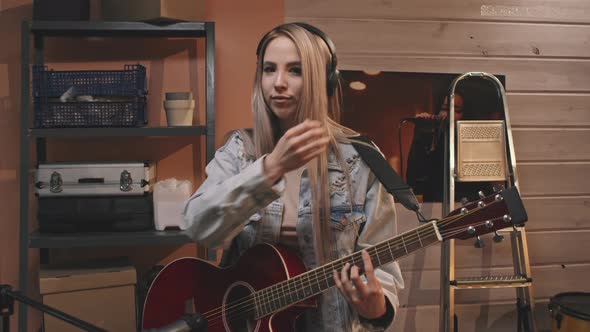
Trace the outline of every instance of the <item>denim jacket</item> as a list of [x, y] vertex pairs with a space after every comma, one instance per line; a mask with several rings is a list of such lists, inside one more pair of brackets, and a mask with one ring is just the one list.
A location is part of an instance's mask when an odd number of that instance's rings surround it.
[[[246, 157], [240, 133], [235, 132], [216, 153], [214, 159], [206, 167], [207, 178], [197, 191], [186, 203], [183, 213], [187, 222], [189, 234], [198, 242], [210, 248], [229, 249], [230, 260], [237, 258], [247, 249], [258, 243], [278, 243], [283, 215], [283, 205], [280, 197], [284, 189], [284, 179], [272, 186], [268, 184], [263, 173], [263, 158], [252, 160]], [[329, 154], [328, 162], [331, 206], [331, 221], [336, 252], [332, 252], [333, 259], [345, 256], [364, 248], [395, 236], [397, 231], [395, 208], [392, 196], [388, 193], [350, 144], [339, 144], [343, 159], [350, 170], [352, 189], [351, 194], [342, 168], [333, 153]], [[384, 327], [377, 327], [360, 318], [334, 286], [322, 294], [321, 307], [322, 317], [308, 318], [306, 331], [383, 331]], [[305, 171], [301, 179], [298, 219], [296, 225], [300, 256], [307, 267], [312, 268], [317, 267], [313, 243], [311, 209], [311, 194], [308, 177]], [[398, 264], [394, 262], [379, 267], [375, 271], [386, 295], [396, 311], [398, 306], [397, 289], [403, 288], [403, 279]]]

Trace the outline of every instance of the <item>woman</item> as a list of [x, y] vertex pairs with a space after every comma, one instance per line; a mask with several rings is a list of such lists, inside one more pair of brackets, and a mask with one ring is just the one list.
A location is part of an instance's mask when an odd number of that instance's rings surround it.
[[[336, 58], [330, 41], [318, 28], [302, 23], [292, 23], [278, 26], [265, 35], [258, 46], [257, 67], [252, 99], [254, 122], [253, 135], [246, 131], [236, 131], [217, 152], [214, 159], [207, 167], [207, 179], [187, 203], [184, 213], [189, 225], [189, 232], [195, 240], [210, 248], [229, 248], [228, 260], [233, 260], [253, 245], [262, 242], [281, 244], [297, 251], [309, 269], [395, 236], [396, 224], [393, 200], [369, 169], [360, 159], [349, 140], [358, 133], [338, 124], [340, 110]], [[334, 271], [335, 288], [323, 293], [320, 300], [320, 311], [306, 316], [302, 323], [305, 331], [376, 331], [386, 329], [392, 322], [397, 301], [397, 289], [404, 286], [398, 263], [387, 264], [375, 270], [366, 252], [362, 257], [367, 280], [360, 277], [358, 267], [346, 265], [339, 271]]]

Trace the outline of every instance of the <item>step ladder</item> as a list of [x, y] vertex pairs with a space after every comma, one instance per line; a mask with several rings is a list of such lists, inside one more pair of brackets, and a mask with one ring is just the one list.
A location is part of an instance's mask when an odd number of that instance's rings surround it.
[[[455, 310], [455, 291], [460, 290], [494, 288], [515, 288], [517, 312], [517, 331], [536, 332], [537, 328], [534, 317], [534, 303], [531, 274], [525, 228], [523, 226], [500, 230], [494, 237], [494, 242], [501, 242], [504, 237], [498, 233], [509, 233], [511, 241], [514, 271], [514, 275], [459, 278], [455, 277], [455, 239], [444, 241], [441, 245], [441, 281], [440, 314], [440, 331], [447, 332], [460, 331]], [[451, 84], [449, 91], [449, 130], [445, 131], [445, 142], [447, 146], [445, 158], [444, 190], [442, 211], [444, 216], [455, 209], [455, 182], [463, 181], [458, 170], [461, 165], [456, 162], [455, 135], [448, 135], [455, 132], [455, 89], [460, 81], [467, 78], [489, 80], [495, 85], [502, 100], [504, 112], [504, 121], [491, 121], [504, 128], [499, 135], [504, 134], [504, 155], [502, 182], [507, 187], [518, 186], [518, 182], [514, 150], [505, 92], [502, 83], [493, 75], [482, 72], [469, 72], [455, 78]], [[483, 242], [478, 238], [475, 247], [483, 247]], [[471, 121], [462, 121], [458, 125]], [[498, 182], [498, 178], [489, 182]], [[481, 197], [486, 195], [480, 192]], [[479, 181], [489, 181], [485, 179]]]

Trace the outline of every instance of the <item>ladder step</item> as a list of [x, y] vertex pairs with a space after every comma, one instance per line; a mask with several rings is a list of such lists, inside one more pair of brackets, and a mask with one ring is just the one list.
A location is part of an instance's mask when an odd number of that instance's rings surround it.
[[450, 282], [451, 285], [458, 289], [483, 288], [491, 288], [514, 287], [527, 287], [531, 285], [532, 279], [522, 275], [505, 275], [503, 276], [493, 276], [473, 277], [469, 277], [457, 279]]

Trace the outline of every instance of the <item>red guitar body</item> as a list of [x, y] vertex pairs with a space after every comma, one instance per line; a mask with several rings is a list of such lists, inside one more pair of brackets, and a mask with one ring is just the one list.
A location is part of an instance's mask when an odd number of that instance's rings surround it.
[[[280, 247], [264, 244], [249, 249], [233, 267], [220, 269], [206, 261], [194, 258], [181, 258], [167, 265], [157, 276], [151, 286], [144, 306], [142, 326], [143, 330], [162, 327], [180, 319], [183, 314], [193, 312], [201, 313], [205, 316], [214, 311], [220, 313], [208, 320], [208, 331], [238, 331], [238, 327], [230, 325], [226, 316], [220, 310], [223, 304], [243, 298], [254, 290], [259, 290], [291, 278], [307, 270], [299, 257]], [[296, 304], [280, 312], [250, 323], [248, 330], [264, 332], [269, 331], [294, 331], [296, 319], [303, 311], [316, 305], [313, 299]], [[192, 307], [188, 311], [187, 302]]]

